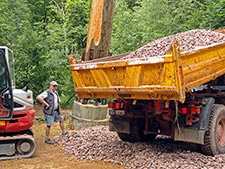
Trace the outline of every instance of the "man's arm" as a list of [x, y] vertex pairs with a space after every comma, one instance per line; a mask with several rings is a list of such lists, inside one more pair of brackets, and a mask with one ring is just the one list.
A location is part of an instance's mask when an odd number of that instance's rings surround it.
[[47, 98], [47, 92], [46, 91], [37, 96], [37, 98], [36, 98], [38, 101], [46, 106], [46, 109], [48, 109], [50, 105], [43, 99]]

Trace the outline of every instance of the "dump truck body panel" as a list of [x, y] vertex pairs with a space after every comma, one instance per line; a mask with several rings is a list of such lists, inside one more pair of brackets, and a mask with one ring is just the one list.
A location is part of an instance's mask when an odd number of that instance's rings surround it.
[[116, 60], [108, 61], [110, 60], [104, 61], [99, 60], [98, 62], [93, 61], [73, 64], [70, 65], [76, 93], [79, 98], [113, 98], [136, 99], [167, 100], [177, 100], [183, 102], [185, 99], [185, 93], [190, 91], [194, 88], [218, 77], [225, 73], [225, 43], [216, 44], [211, 46], [188, 52], [180, 52], [178, 43], [174, 41], [171, 54], [161, 56], [137, 59], [125, 60]]

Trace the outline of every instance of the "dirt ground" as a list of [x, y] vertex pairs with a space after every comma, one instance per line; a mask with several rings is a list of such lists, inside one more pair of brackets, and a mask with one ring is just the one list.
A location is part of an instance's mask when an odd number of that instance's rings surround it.
[[[36, 112], [36, 116], [37, 118], [33, 126], [34, 135], [37, 147], [36, 146], [36, 151], [33, 157], [32, 158], [24, 159], [17, 159], [1, 161], [0, 164], [0, 168], [3, 169], [13, 169], [17, 168], [22, 169], [69, 169], [73, 168], [80, 169], [87, 169], [91, 168], [95, 169], [113, 169], [118, 168], [116, 169], [124, 168], [123, 166], [117, 165], [114, 164], [106, 161], [95, 161], [79, 160], [74, 156], [67, 153], [62, 150], [60, 146], [56, 144], [52, 145], [47, 145], [49, 144], [44, 143], [45, 123], [40, 119], [43, 119], [43, 115], [40, 109], [40, 106], [35, 106]], [[55, 136], [61, 133], [58, 124], [54, 124], [51, 131], [51, 137]], [[63, 110], [63, 114], [67, 117], [70, 110]], [[70, 126], [68, 124], [68, 120], [66, 120], [65, 123], [67, 130], [70, 130]]]

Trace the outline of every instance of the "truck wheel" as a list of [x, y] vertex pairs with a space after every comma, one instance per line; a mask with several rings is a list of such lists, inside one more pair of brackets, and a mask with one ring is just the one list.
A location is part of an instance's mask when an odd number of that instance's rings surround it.
[[124, 141], [129, 142], [139, 142], [137, 141], [144, 142], [150, 142], [154, 141], [157, 135], [155, 134], [144, 135], [143, 133], [139, 133], [138, 135], [121, 133], [118, 133], [119, 138]]
[[224, 105], [214, 104], [212, 107], [212, 109], [210, 117], [208, 131], [206, 131], [204, 141], [204, 145], [201, 146], [201, 150], [202, 150], [204, 154], [209, 155], [224, 154], [225, 152], [225, 107]]
[[141, 137], [141, 141], [144, 142], [153, 142], [155, 139], [157, 135], [158, 134], [150, 134], [146, 135], [142, 133], [140, 136]]
[[144, 134], [145, 126], [145, 120], [139, 119], [139, 123], [138, 121], [139, 127], [139, 136], [141, 141], [144, 142], [150, 142], [154, 141], [157, 135], [158, 134], [150, 134], [146, 135]]
[[123, 141], [127, 142], [131, 142], [132, 143], [140, 141], [140, 139], [138, 138], [139, 137], [132, 134], [118, 133], [119, 138]]

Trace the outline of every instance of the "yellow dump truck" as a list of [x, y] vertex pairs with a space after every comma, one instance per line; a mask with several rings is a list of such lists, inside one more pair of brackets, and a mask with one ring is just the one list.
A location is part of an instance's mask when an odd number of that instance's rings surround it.
[[87, 61], [78, 62], [71, 57], [70, 60], [70, 66], [74, 83], [75, 91], [79, 98], [112, 98], [116, 100], [107, 104], [110, 116], [110, 130], [117, 132], [120, 138], [124, 141], [134, 142], [141, 141], [152, 141], [158, 134], [170, 136], [175, 140], [195, 143], [199, 144], [204, 153], [210, 155], [225, 153], [225, 56], [225, 43], [216, 44], [187, 52], [180, 52], [179, 41], [174, 40], [169, 51], [166, 55], [146, 58], [121, 60], [126, 54]]

